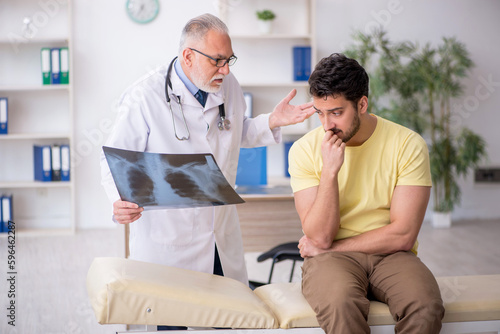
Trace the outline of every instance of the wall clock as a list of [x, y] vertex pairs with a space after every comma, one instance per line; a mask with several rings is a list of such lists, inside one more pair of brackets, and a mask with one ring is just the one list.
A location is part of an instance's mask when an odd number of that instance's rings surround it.
[[159, 0], [127, 0], [126, 5], [126, 10], [128, 15], [134, 22], [142, 24], [148, 23], [152, 21], [157, 17], [159, 10]]

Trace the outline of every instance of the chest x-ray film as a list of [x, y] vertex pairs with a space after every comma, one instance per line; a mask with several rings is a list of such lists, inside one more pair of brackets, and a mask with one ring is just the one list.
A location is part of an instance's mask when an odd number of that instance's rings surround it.
[[147, 210], [171, 208], [183, 208], [212, 206], [245, 203], [227, 181], [216, 163], [212, 154], [164, 154], [132, 151], [107, 147], [103, 147], [104, 152], [115, 183], [122, 200], [135, 203]]

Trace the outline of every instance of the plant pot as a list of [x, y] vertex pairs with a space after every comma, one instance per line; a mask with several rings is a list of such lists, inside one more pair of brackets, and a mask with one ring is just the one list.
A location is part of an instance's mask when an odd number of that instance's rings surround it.
[[273, 20], [259, 20], [258, 22], [259, 26], [259, 30], [261, 34], [270, 34], [272, 31]]
[[432, 220], [432, 226], [435, 228], [450, 228], [452, 224], [451, 219], [451, 212], [438, 212], [434, 211], [433, 213]]

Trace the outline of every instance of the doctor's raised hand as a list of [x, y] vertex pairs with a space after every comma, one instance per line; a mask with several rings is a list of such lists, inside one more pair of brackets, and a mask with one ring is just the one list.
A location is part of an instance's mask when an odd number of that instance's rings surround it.
[[273, 111], [270, 115], [269, 120], [269, 126], [271, 130], [277, 127], [290, 125], [302, 122], [311, 116], [315, 113], [315, 109], [313, 107], [313, 102], [309, 102], [304, 104], [298, 105], [291, 105], [290, 101], [296, 96], [297, 92], [294, 88], [286, 97], [277, 104]]
[[138, 206], [137, 204], [120, 200], [118, 200], [113, 203], [113, 212], [114, 218], [116, 222], [122, 224], [126, 224], [131, 223], [137, 220], [142, 216], [141, 214], [144, 208]]

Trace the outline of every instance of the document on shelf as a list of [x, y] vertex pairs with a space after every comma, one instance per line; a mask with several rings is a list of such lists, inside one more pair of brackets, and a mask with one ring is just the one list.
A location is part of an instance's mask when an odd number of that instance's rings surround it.
[[0, 232], [8, 232], [9, 230], [9, 221], [12, 221], [12, 201], [13, 195], [8, 195], [10, 196], [0, 196]]
[[253, 95], [249, 92], [244, 92], [244, 97], [247, 108], [244, 114], [246, 117], [251, 118], [253, 117]]
[[60, 49], [58, 48], [52, 48], [51, 51], [51, 84], [60, 84]]
[[69, 84], [69, 51], [67, 47], [62, 47], [64, 48], [60, 48], [60, 84]]
[[51, 155], [52, 181], [61, 181], [61, 147], [58, 145], [52, 145], [51, 150]]
[[69, 145], [62, 145], [60, 146], [61, 156], [61, 181], [70, 181], [70, 150]]
[[51, 52], [50, 48], [42, 48], [41, 51], [41, 61], [42, 81], [43, 85], [50, 85], [51, 83]]
[[0, 97], [0, 134], [7, 134], [8, 132], [8, 102], [7, 98]]
[[103, 150], [116, 186], [122, 200], [135, 203], [147, 210], [175, 208], [188, 208], [226, 205], [244, 203], [244, 201], [229, 184], [219, 168], [212, 154], [165, 154], [124, 150], [104, 146]]
[[34, 155], [34, 179], [37, 181], [47, 182], [52, 181], [52, 167], [51, 146], [49, 145], [33, 145]]

